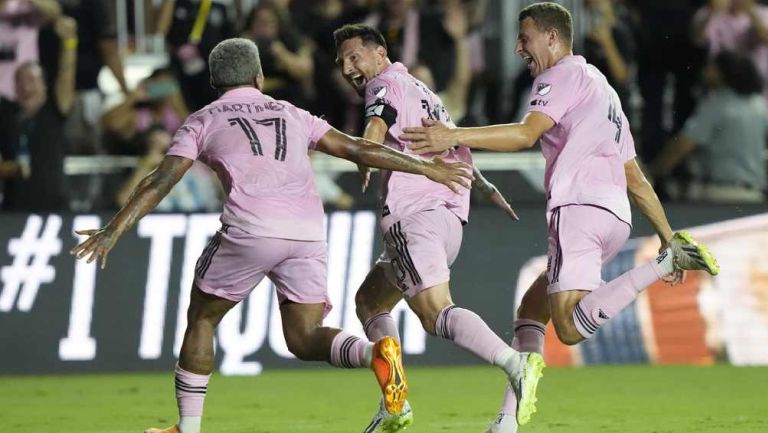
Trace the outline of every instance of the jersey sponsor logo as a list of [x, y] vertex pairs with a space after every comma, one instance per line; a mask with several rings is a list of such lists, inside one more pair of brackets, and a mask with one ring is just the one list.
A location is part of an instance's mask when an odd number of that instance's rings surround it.
[[550, 101], [547, 101], [539, 99], [535, 99], [530, 101], [530, 106], [547, 106], [549, 102]]
[[537, 87], [537, 94], [541, 96], [545, 96], [549, 94], [552, 88], [552, 85], [547, 83], [539, 83]]

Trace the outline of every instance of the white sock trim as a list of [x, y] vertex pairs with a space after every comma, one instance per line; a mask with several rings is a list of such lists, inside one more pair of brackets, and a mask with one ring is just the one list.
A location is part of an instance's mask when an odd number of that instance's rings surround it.
[[374, 344], [370, 342], [366, 344], [364, 351], [363, 361], [365, 367], [370, 367], [372, 362], [372, 356]]
[[200, 433], [201, 429], [201, 416], [181, 416], [178, 425], [181, 433]]

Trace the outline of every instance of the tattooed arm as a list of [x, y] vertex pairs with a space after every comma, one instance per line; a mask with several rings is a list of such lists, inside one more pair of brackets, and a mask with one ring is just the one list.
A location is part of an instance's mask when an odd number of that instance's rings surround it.
[[106, 226], [100, 229], [84, 230], [78, 231], [77, 234], [89, 236], [87, 239], [71, 250], [71, 254], [75, 255], [78, 259], [88, 256], [87, 262], [89, 263], [101, 257], [101, 269], [106, 266], [108, 253], [114, 246], [120, 236], [157, 205], [170, 191], [192, 165], [193, 161], [189, 159], [177, 156], [166, 156], [155, 170], [151, 172], [138, 183], [127, 203], [112, 219]]
[[432, 160], [425, 160], [408, 155], [383, 145], [363, 138], [352, 137], [332, 128], [317, 143], [316, 150], [366, 166], [423, 175], [436, 182], [444, 184], [454, 191], [458, 191], [456, 184], [469, 189], [468, 180], [472, 180], [472, 176], [469, 172], [470, 166], [464, 163], [448, 163], [439, 158]]

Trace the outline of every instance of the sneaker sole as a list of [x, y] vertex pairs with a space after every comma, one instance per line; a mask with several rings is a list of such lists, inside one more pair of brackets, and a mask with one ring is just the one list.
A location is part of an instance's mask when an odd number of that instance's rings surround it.
[[521, 400], [518, 404], [516, 417], [519, 425], [524, 425], [530, 422], [531, 417], [536, 411], [536, 403], [537, 401], [536, 392], [539, 380], [543, 377], [543, 370], [546, 366], [542, 356], [537, 353], [531, 353], [524, 368], [522, 381], [523, 383], [523, 388], [521, 391]]
[[[397, 415], [401, 412], [408, 395], [408, 388], [402, 362], [401, 349], [399, 343], [394, 338], [386, 337], [376, 343], [374, 354], [374, 359], [372, 363], [372, 368], [377, 377], [383, 393], [385, 406], [388, 412], [393, 415]], [[381, 368], [377, 368], [378, 361], [386, 363], [386, 367]]]
[[705, 271], [707, 271], [710, 275], [714, 276], [719, 275], [720, 267], [717, 261], [707, 248], [701, 245], [699, 245], [689, 233], [684, 231], [676, 232], [676, 235], [687, 243], [695, 247], [704, 261], [706, 267]]

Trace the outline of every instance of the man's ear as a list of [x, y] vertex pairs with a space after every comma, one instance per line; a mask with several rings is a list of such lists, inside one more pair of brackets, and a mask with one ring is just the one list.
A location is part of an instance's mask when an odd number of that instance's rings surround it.
[[386, 48], [383, 48], [385, 47], [379, 45], [375, 50], [376, 52], [382, 59], [387, 57], [388, 54]]
[[263, 74], [259, 74], [255, 79], [254, 81], [254, 85], [258, 90], [262, 91], [264, 87], [264, 78]]
[[559, 32], [554, 27], [547, 32], [548, 36], [548, 46], [553, 47], [558, 40], [559, 36]]

